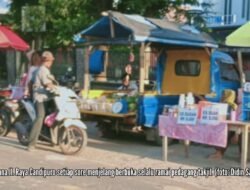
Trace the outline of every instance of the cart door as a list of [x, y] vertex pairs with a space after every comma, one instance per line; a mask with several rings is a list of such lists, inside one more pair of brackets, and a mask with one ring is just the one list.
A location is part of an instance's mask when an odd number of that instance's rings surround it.
[[191, 92], [197, 94], [204, 95], [210, 93], [210, 58], [205, 50], [169, 50], [167, 53], [167, 61], [165, 67], [163, 78], [162, 87], [162, 93], [165, 94], [178, 95], [182, 93], [186, 93]]

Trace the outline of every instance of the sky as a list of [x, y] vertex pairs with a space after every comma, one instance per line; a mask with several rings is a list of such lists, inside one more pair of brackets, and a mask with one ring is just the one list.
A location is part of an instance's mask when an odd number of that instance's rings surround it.
[[10, 0], [0, 0], [0, 14], [3, 14], [7, 12], [8, 10], [8, 5], [10, 2]]

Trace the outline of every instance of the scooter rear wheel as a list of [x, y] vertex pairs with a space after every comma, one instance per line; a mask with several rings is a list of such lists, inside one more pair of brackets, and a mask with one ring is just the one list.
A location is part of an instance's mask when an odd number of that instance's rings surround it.
[[9, 133], [10, 129], [10, 119], [8, 115], [5, 111], [0, 111], [0, 136], [5, 136]]
[[59, 135], [59, 145], [63, 153], [67, 155], [72, 155], [80, 152], [87, 144], [87, 135], [86, 131], [76, 126], [72, 125], [72, 126], [65, 128], [67, 127], [63, 127], [60, 134]]

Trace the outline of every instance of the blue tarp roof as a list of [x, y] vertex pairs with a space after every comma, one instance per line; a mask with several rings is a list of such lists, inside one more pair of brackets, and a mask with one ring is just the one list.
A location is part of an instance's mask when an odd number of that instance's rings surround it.
[[[74, 36], [75, 43], [81, 43], [91, 41], [103, 41], [111, 43], [115, 41], [122, 41], [145, 42], [152, 42], [165, 44], [178, 45], [188, 46], [205, 47], [217, 47], [216, 42], [209, 36], [205, 33], [201, 32], [197, 30], [193, 27], [188, 25], [183, 25], [167, 21], [166, 19], [155, 19], [143, 17], [139, 15], [130, 15], [119, 13], [120, 12], [109, 11], [109, 16], [104, 16], [95, 23], [89, 27]], [[113, 22], [114, 30], [114, 38], [111, 37], [111, 21]]]

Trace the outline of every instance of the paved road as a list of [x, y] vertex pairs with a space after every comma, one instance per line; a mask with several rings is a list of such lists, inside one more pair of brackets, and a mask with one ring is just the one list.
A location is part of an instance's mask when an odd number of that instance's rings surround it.
[[[229, 161], [219, 161], [215, 162], [206, 160], [205, 156], [213, 151], [212, 148], [201, 146], [194, 146], [190, 151], [191, 158], [184, 158], [184, 153], [182, 145], [172, 145], [169, 151], [170, 155], [168, 162], [161, 162], [161, 147], [151, 145], [145, 142], [143, 137], [127, 135], [113, 139], [106, 139], [98, 137], [98, 131], [92, 126], [88, 129], [89, 139], [88, 147], [84, 151], [77, 155], [73, 156], [66, 156], [62, 155], [57, 147], [51, 147], [40, 143], [37, 151], [29, 152], [17, 142], [14, 132], [4, 138], [0, 138], [0, 148], [1, 152], [0, 161], [0, 189], [16, 190], [23, 189], [27, 190], [40, 189], [54, 190], [107, 189], [141, 189], [148, 190], [169, 189], [173, 190], [186, 189], [194, 190], [211, 189], [236, 189], [234, 188], [247, 189], [249, 182], [249, 178], [245, 177], [208, 177], [210, 178], [200, 177], [196, 178], [192, 177], [184, 178], [185, 177], [153, 176], [142, 177], [136, 176], [125, 176], [127, 177], [118, 176], [114, 177], [112, 172], [116, 172], [116, 174], [127, 174], [135, 172], [146, 175], [152, 175], [157, 169], [180, 168], [196, 169], [206, 166], [213, 167], [218, 166], [222, 167], [239, 166], [235, 153], [236, 149], [232, 147], [228, 155]], [[65, 176], [46, 176], [46, 178], [42, 176], [24, 176], [34, 174], [35, 170], [29, 168], [36, 169], [37, 174], [42, 175], [44, 171], [48, 174], [55, 172], [58, 175], [60, 174]], [[3, 175], [11, 171], [17, 175], [8, 177]], [[97, 172], [102, 175], [112, 175], [110, 176], [96, 177]], [[71, 176], [77, 172], [84, 176]], [[39, 170], [42, 166], [46, 170]], [[86, 176], [87, 173], [95, 176]], [[126, 168], [130, 170], [123, 170]], [[9, 169], [10, 167], [15, 169]]]

